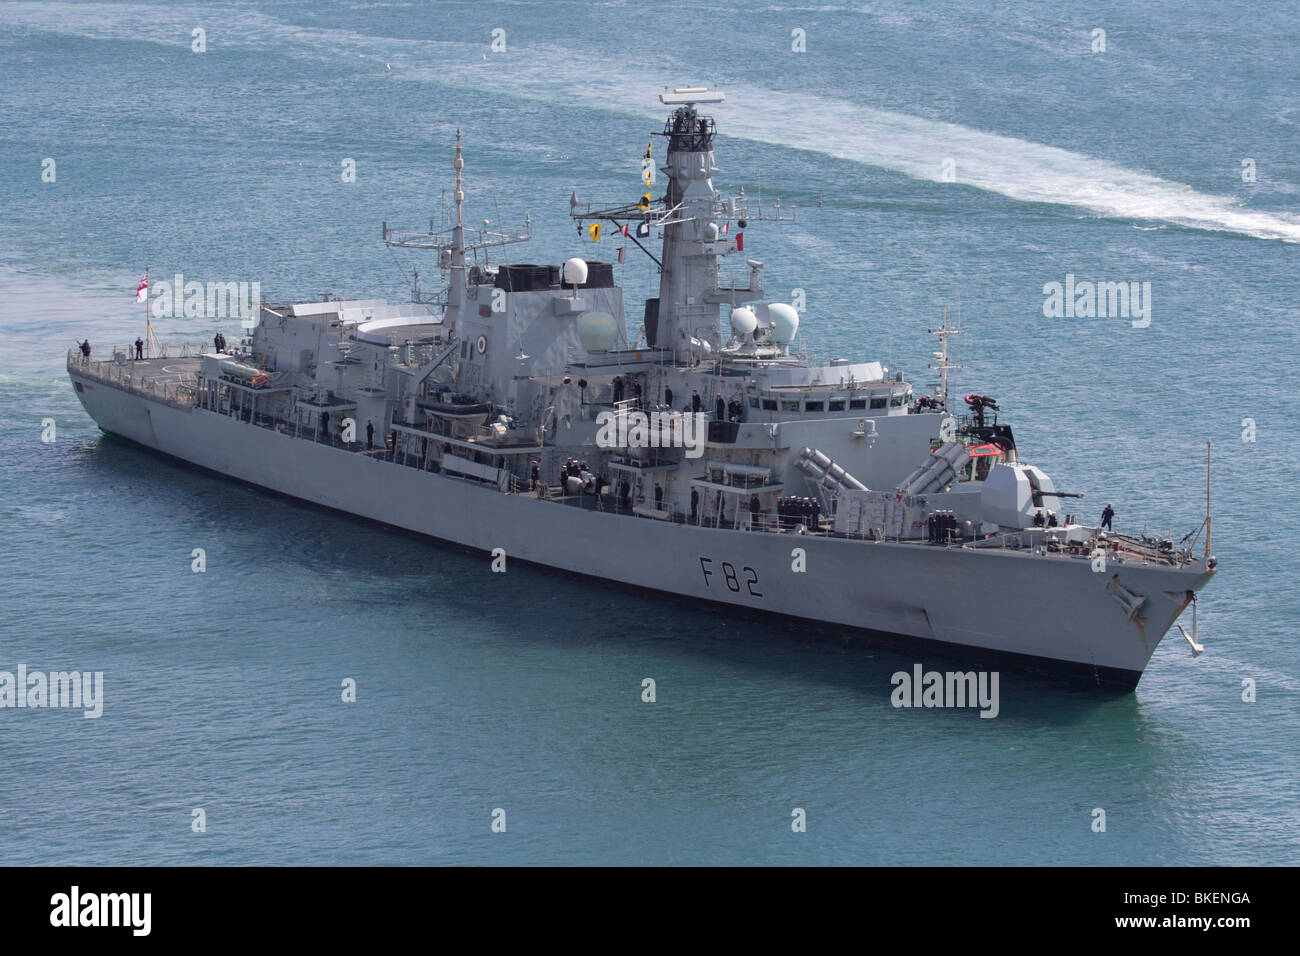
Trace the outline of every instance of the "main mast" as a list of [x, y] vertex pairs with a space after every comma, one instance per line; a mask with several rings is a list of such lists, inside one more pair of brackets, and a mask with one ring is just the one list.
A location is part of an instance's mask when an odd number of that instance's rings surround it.
[[719, 344], [720, 303], [707, 293], [717, 286], [717, 255], [734, 249], [734, 240], [719, 237], [717, 223], [713, 221], [718, 198], [710, 176], [715, 172], [713, 142], [716, 129], [714, 119], [697, 114], [696, 103], [722, 103], [724, 93], [697, 88], [686, 88], [659, 95], [662, 104], [678, 106], [667, 120], [663, 134], [668, 141], [663, 171], [668, 177], [659, 300], [659, 321], [653, 345], [671, 350], [674, 360], [684, 360], [693, 350], [691, 340], [708, 342], [715, 350]]
[[[645, 193], [639, 203], [601, 206], [581, 202], [575, 192], [570, 201], [570, 215], [579, 222], [605, 220], [618, 230], [637, 223], [637, 233], [626, 233], [660, 268], [659, 296], [646, 301], [645, 331], [648, 344], [675, 363], [693, 364], [716, 352], [724, 340], [720, 319], [720, 307], [755, 301], [763, 296], [762, 262], [747, 259], [748, 276], [720, 278], [719, 258], [742, 251], [742, 236], [718, 225], [734, 220], [742, 230], [750, 220], [793, 221], [793, 214], [783, 214], [778, 201], [774, 214], [764, 214], [761, 207], [752, 210], [742, 190], [738, 196], [724, 197], [713, 188], [712, 174], [719, 171], [714, 163], [713, 140], [717, 130], [713, 119], [697, 113], [696, 104], [724, 102], [724, 93], [699, 87], [686, 87], [659, 94], [660, 103], [674, 107], [662, 134], [668, 141], [665, 163], [660, 169], [669, 178], [665, 195], [655, 200]], [[654, 227], [663, 229], [662, 260], [652, 256], [635, 236], [646, 237]]]

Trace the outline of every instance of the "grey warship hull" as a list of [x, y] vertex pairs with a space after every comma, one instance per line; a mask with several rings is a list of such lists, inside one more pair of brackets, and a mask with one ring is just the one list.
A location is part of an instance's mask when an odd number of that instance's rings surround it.
[[[147, 395], [93, 375], [75, 364], [68, 370], [84, 408], [102, 430], [191, 465], [310, 503], [486, 553], [501, 547], [511, 559], [665, 595], [676, 601], [728, 606], [750, 613], [790, 618], [876, 639], [907, 641], [922, 655], [928, 647], [956, 646], [1063, 673], [1102, 687], [1128, 691], [1137, 684], [1158, 642], [1214, 571], [1197, 562], [1184, 567], [1124, 565], [1123, 586], [1148, 598], [1139, 617], [1106, 595], [1109, 575], [1092, 574], [1086, 563], [1025, 548], [979, 551], [909, 542], [706, 527], [607, 512], [500, 489], [404, 465], [387, 457], [300, 438], [224, 415]], [[791, 573], [794, 549], [804, 550], [807, 571]]]

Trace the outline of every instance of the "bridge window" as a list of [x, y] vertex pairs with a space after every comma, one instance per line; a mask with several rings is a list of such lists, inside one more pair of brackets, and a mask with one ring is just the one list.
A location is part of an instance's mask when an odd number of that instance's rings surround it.
[[866, 407], [866, 398], [856, 398], [850, 399], [849, 406], [850, 410], [864, 410]]
[[762, 408], [765, 410], [771, 410], [773, 411], [777, 410], [777, 403], [775, 399], [765, 398], [762, 401]]
[[796, 400], [781, 400], [781, 411], [789, 411], [798, 412], [800, 409], [800, 403]]
[[809, 412], [820, 412], [824, 410], [824, 401], [820, 400], [815, 401], [810, 400], [805, 403], [805, 410]]
[[836, 411], [843, 411], [845, 408], [845, 399], [830, 399], [828, 406], [828, 410], [833, 412]]
[[887, 403], [887, 398], [884, 396], [880, 396], [876, 397], [872, 397], [870, 401], [870, 409], [882, 409], [886, 407]]

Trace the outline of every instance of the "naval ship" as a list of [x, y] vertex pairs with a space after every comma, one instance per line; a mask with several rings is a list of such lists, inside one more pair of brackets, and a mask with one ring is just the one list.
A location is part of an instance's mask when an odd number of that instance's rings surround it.
[[262, 305], [247, 335], [232, 348], [119, 349], [103, 362], [70, 350], [67, 370], [82, 406], [103, 431], [224, 476], [491, 555], [495, 566], [516, 560], [692, 601], [796, 621], [870, 639], [910, 642], [918, 655], [943, 644], [945, 654], [1072, 671], [1093, 685], [1132, 691], [1167, 631], [1202, 589], [1215, 573], [1208, 509], [1202, 527], [1178, 542], [1088, 525], [1065, 511], [1073, 497], [1024, 456], [993, 398], [973, 393], [949, 401], [950, 339], [960, 331], [945, 322], [935, 331], [937, 383], [918, 394], [903, 374], [876, 361], [813, 364], [797, 345], [800, 310], [764, 295], [762, 261], [744, 257], [744, 231], [751, 223], [792, 218], [787, 211], [714, 189], [716, 121], [698, 109], [725, 101], [721, 91], [679, 87], [658, 96], [670, 113], [661, 133], [665, 192], [651, 196], [653, 138], [639, 201], [607, 205], [568, 200], [580, 234], [627, 237], [658, 268], [658, 295], [641, 304], [642, 329], [630, 338], [623, 296], [610, 263], [574, 257], [561, 264], [489, 264], [489, 249], [528, 237], [465, 227], [461, 133], [454, 148], [454, 221], [421, 233], [382, 229], [387, 245], [436, 253], [443, 280], [439, 293], [396, 305], [380, 299], [341, 299]]

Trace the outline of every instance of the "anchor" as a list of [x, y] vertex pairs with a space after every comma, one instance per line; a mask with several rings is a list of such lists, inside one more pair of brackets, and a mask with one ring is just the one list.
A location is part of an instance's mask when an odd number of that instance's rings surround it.
[[1177, 626], [1190, 646], [1192, 652], [1193, 658], [1199, 657], [1204, 651], [1204, 646], [1197, 642], [1197, 601], [1194, 591], [1191, 596], [1191, 600], [1193, 609], [1193, 625], [1191, 634], [1189, 634], [1186, 628], [1181, 624], [1177, 624]]

